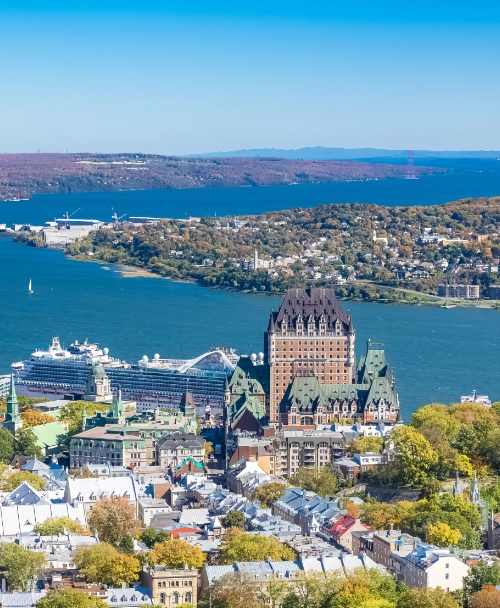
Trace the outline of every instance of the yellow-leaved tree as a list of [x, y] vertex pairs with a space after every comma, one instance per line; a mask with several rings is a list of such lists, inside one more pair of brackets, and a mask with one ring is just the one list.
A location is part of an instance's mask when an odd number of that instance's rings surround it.
[[187, 542], [177, 538], [170, 538], [165, 541], [155, 544], [151, 550], [146, 556], [147, 561], [152, 565], [163, 564], [170, 568], [183, 568], [185, 564], [196, 569], [201, 569], [205, 561], [205, 557], [201, 549], [192, 545]]
[[57, 518], [49, 518], [42, 522], [35, 525], [34, 528], [34, 532], [43, 536], [52, 536], [62, 534], [65, 530], [70, 533], [82, 535], [86, 533], [85, 528], [77, 521], [73, 520], [68, 517], [59, 517]]
[[273, 536], [269, 537], [247, 534], [239, 528], [229, 528], [221, 546], [220, 555], [221, 562], [225, 564], [230, 564], [236, 561], [246, 562], [265, 561], [268, 557], [275, 561], [284, 561], [288, 560], [293, 561], [295, 558], [295, 553], [291, 548], [281, 543]]
[[28, 471], [20, 471], [7, 477], [2, 486], [2, 490], [9, 492], [15, 490], [22, 482], [26, 481], [33, 489], [37, 490], [41, 490], [45, 488], [46, 484], [45, 480], [37, 475]]
[[438, 461], [438, 455], [424, 436], [411, 426], [403, 426], [397, 428], [390, 433], [389, 442], [392, 442], [394, 447], [394, 457], [398, 472], [398, 478], [401, 483], [413, 485], [418, 484], [425, 480], [431, 469], [437, 465]]
[[98, 583], [105, 584], [112, 587], [119, 587], [123, 582], [127, 585], [137, 580], [141, 569], [140, 562], [136, 557], [120, 553], [116, 548], [109, 544], [101, 542], [90, 547], [82, 547], [76, 550], [73, 555], [73, 562], [88, 583]]
[[442, 522], [438, 522], [435, 524], [430, 524], [426, 534], [426, 541], [439, 547], [444, 547], [457, 546], [462, 536], [460, 531], [452, 528], [447, 524]]
[[23, 423], [23, 427], [30, 427], [37, 426], [48, 423], [56, 421], [56, 418], [48, 414], [37, 409], [28, 409], [21, 413], [21, 418]]

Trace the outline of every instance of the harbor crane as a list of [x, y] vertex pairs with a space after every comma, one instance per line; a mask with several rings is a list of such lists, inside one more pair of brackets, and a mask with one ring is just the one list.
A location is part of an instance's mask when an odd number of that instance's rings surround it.
[[114, 222], [115, 223], [119, 223], [119, 219], [120, 220], [129, 214], [129, 212], [126, 213], [120, 216], [118, 216], [115, 210], [111, 206], [112, 213], [113, 211], [112, 219]]
[[66, 211], [64, 215], [63, 214], [63, 219], [64, 219], [68, 220], [80, 210], [80, 208], [78, 208], [70, 214]]

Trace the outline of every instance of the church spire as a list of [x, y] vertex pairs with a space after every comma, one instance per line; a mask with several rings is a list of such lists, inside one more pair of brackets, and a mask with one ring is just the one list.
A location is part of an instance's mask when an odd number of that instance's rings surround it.
[[473, 481], [470, 492], [470, 502], [474, 504], [479, 504], [480, 500], [480, 496], [479, 485], [477, 479], [476, 471], [474, 471], [474, 476]]
[[22, 423], [19, 412], [17, 396], [15, 389], [14, 374], [12, 373], [11, 375], [9, 391], [6, 404], [7, 410], [3, 426], [13, 434], [20, 428], [22, 427]]
[[456, 471], [456, 477], [455, 482], [452, 489], [452, 493], [454, 496], [458, 496], [462, 495], [463, 491], [461, 482], [459, 478], [459, 473], [460, 472]]

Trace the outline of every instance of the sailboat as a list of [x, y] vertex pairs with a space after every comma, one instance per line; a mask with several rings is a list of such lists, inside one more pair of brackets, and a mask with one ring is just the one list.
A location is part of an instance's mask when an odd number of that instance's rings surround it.
[[29, 293], [31, 294], [33, 293], [32, 286], [32, 281], [30, 278], [29, 285]]

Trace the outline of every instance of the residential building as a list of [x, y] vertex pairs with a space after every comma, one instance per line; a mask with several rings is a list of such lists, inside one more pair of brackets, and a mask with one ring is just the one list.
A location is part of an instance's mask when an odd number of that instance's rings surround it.
[[361, 522], [359, 518], [355, 518], [350, 514], [346, 514], [330, 528], [330, 540], [337, 545], [351, 552], [353, 543], [352, 535], [354, 532], [370, 530], [370, 528]]
[[489, 288], [488, 294], [490, 299], [496, 299], [494, 300], [500, 299], [500, 285], [491, 285]]
[[416, 548], [421, 541], [421, 539], [391, 528], [390, 530], [364, 531], [355, 531], [352, 535], [352, 550], [355, 555], [365, 554], [378, 563], [391, 570], [392, 562], [391, 552], [395, 552], [400, 555], [405, 556]]
[[470, 299], [480, 299], [480, 285], [458, 284], [449, 285], [447, 284], [439, 284], [438, 287], [438, 296], [443, 297], [457, 298]]
[[138, 503], [138, 517], [147, 528], [149, 526], [154, 516], [158, 513], [168, 513], [172, 512], [172, 508], [167, 503], [164, 499], [146, 498], [139, 498]]
[[433, 588], [440, 587], [446, 591], [455, 591], [463, 587], [463, 578], [468, 574], [470, 567], [462, 561], [448, 549], [439, 548], [426, 543], [419, 543], [416, 548], [405, 556], [395, 551], [391, 551], [391, 571], [396, 572], [398, 577], [409, 587], [421, 587]]

